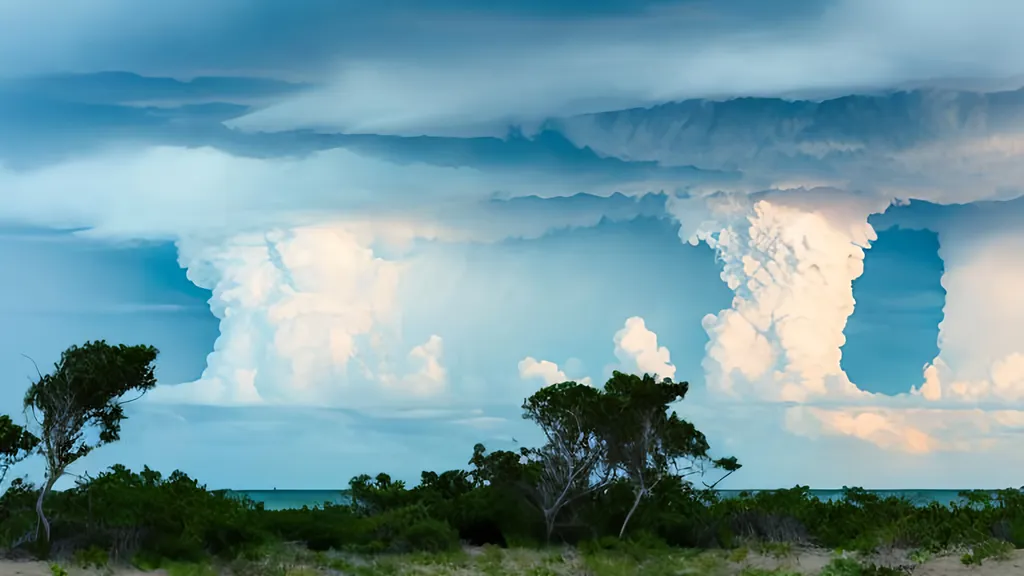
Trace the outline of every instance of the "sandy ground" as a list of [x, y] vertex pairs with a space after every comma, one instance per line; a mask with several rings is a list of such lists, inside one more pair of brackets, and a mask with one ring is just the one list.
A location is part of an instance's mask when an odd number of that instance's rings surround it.
[[[908, 569], [907, 573], [916, 576], [1024, 576], [1024, 550], [1017, 550], [1005, 561], [987, 560], [980, 566], [968, 566], [963, 564], [957, 554], [933, 558], [919, 565], [915, 565], [907, 557], [905, 553], [897, 552], [881, 557], [875, 557], [867, 560], [876, 564], [897, 568], [902, 567]], [[733, 565], [735, 574], [742, 570], [743, 565], [768, 569], [785, 568], [809, 576], [817, 576], [835, 557], [826, 550], [806, 550], [787, 558], [773, 558], [755, 554], [739, 565]]]
[[[803, 550], [782, 558], [772, 557], [753, 553], [740, 562], [731, 562], [708, 569], [699, 568], [695, 566], [681, 567], [681, 572], [701, 576], [705, 573], [726, 576], [737, 576], [743, 569], [752, 567], [772, 570], [780, 568], [808, 576], [817, 576], [834, 557], [826, 550]], [[1024, 550], [1018, 550], [1006, 561], [987, 560], [982, 566], [965, 566], [957, 555], [934, 558], [911, 569], [906, 573], [918, 576], [1024, 576]], [[0, 560], [0, 576], [53, 576], [49, 564], [41, 562], [28, 562]], [[99, 575], [116, 576], [167, 576], [163, 571], [143, 572], [127, 568], [118, 569], [88, 570], [68, 568], [68, 573], [72, 576]], [[472, 576], [485, 573], [470, 566], [435, 571], [425, 566], [417, 566], [410, 572], [425, 576], [448, 574], [455, 576]], [[888, 556], [870, 559], [876, 563], [895, 566], [912, 564], [900, 552]], [[577, 567], [571, 562], [553, 570], [557, 574], [574, 575], [588, 573], [581, 567]], [[515, 560], [518, 570], [514, 568], [508, 574], [523, 573], [523, 561], [531, 565], [529, 558], [524, 557]]]
[[[0, 576], [52, 576], [52, 572], [49, 564], [42, 562], [28, 562], [4, 560], [0, 560]], [[112, 574], [118, 576], [165, 576], [164, 571], [144, 572], [132, 569], [116, 569], [112, 571], [100, 571], [94, 570], [90, 571], [68, 568], [69, 575]]]
[[[53, 572], [50, 571], [50, 565], [43, 562], [18, 562], [7, 560], [0, 560], [0, 576], [52, 576]], [[125, 569], [123, 570], [114, 570], [112, 573], [118, 576], [140, 576], [143, 574], [150, 576], [163, 576], [164, 572], [140, 572], [137, 570]], [[101, 574], [101, 572], [70, 569], [69, 568], [68, 573], [77, 576], [81, 574]]]

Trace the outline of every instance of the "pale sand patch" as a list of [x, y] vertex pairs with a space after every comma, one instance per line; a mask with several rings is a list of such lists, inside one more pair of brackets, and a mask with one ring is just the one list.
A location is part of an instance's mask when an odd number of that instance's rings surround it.
[[979, 576], [1013, 576], [1024, 575], [1024, 550], [1015, 550], [1009, 560], [1003, 561], [987, 560], [980, 566], [964, 566], [959, 557], [951, 556], [933, 559], [917, 568], [914, 572], [914, 576], [958, 576], [962, 575]]
[[[31, 562], [7, 560], [0, 560], [0, 576], [52, 576], [52, 572], [49, 564], [44, 562]], [[106, 570], [86, 570], [69, 567], [67, 568], [69, 576], [89, 576], [101, 574], [115, 576], [167, 576], [164, 571], [145, 572], [129, 568]]]
[[[807, 576], [816, 576], [836, 557], [830, 551], [815, 549], [801, 549], [781, 558], [751, 552], [742, 562], [725, 561], [721, 554], [707, 553], [721, 559], [721, 563], [709, 564], [698, 570], [702, 576], [736, 576], [745, 568], [750, 567], [770, 570], [783, 569]], [[965, 566], [958, 555], [953, 555], [934, 558], [916, 567], [911, 573], [916, 576], [1024, 576], [1024, 550], [1017, 550], [1005, 561], [987, 560], [980, 566]], [[524, 551], [503, 551], [501, 565], [509, 575], [528, 573], [532, 567], [547, 566], [555, 574], [570, 576], [586, 574], [579, 557], [570, 552], [566, 552], [566, 562], [557, 566], [550, 564], [550, 559], [558, 552]], [[47, 563], [0, 560], [0, 576], [52, 576], [52, 571]], [[414, 572], [422, 576], [477, 576], [491, 573], [471, 564], [460, 566], [424, 565], [414, 567]], [[128, 568], [99, 571], [68, 568], [70, 576], [167, 576], [164, 571], [144, 572]], [[911, 564], [902, 553], [891, 553], [872, 559], [875, 563], [891, 565]], [[692, 559], [679, 566], [681, 573], [690, 573], [702, 563]], [[307, 570], [302, 574], [316, 574], [317, 570]], [[318, 572], [324, 575], [332, 573], [325, 570]], [[616, 574], [630, 574], [616, 570]], [[480, 555], [471, 551], [471, 557]], [[400, 565], [405, 563], [395, 558]]]
[[[914, 576], [1024, 576], [1024, 550], [1015, 550], [1008, 559], [1002, 561], [991, 559], [987, 560], [980, 566], [969, 566], [962, 563], [959, 555], [954, 554], [932, 558], [916, 567], [910, 559], [907, 551], [892, 551], [865, 559], [864, 562], [889, 567], [914, 567], [910, 573]], [[730, 576], [739, 573], [743, 568], [750, 567], [772, 570], [782, 568], [808, 576], [816, 576], [837, 556], [829, 551], [818, 549], [805, 549], [797, 551], [787, 557], [779, 558], [752, 553], [743, 562], [731, 563]]]

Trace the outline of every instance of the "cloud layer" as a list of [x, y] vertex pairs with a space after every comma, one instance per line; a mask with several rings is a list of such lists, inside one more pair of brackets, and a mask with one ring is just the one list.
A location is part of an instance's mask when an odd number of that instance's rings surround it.
[[[487, 368], [492, 388], [467, 382], [461, 368], [474, 362], [459, 346], [458, 325], [516, 298], [529, 282], [570, 287], [582, 302], [595, 287], [575, 283], [573, 261], [558, 269], [513, 269], [523, 280], [479, 293], [457, 289], [472, 246], [497, 245], [510, 252], [569, 230], [599, 229], [611, 222], [674, 222], [681, 242], [712, 247], [733, 301], [705, 315], [704, 406], [761, 407], [777, 429], [798, 437], [852, 442], [902, 454], [926, 455], [1005, 450], [1024, 422], [1024, 307], [1020, 303], [1024, 162], [1024, 40], [1017, 30], [1024, 6], [1008, 0], [919, 0], [727, 1], [471, 2], [464, 0], [386, 2], [388, 9], [345, 1], [179, 3], [145, 11], [122, 0], [42, 6], [0, 1], [0, 223], [63, 229], [107, 243], [173, 241], [188, 279], [206, 291], [221, 332], [199, 379], [156, 391], [152, 399], [170, 404], [329, 406], [421, 416], [468, 402], [468, 387], [497, 398], [503, 389], [589, 377], [597, 384], [612, 368], [697, 381], [663, 343], [670, 317], [616, 308], [608, 347], [616, 362], [598, 374], [553, 334], [534, 334], [546, 347], [510, 349], [508, 365]], [[850, 380], [840, 363], [857, 282], [878, 230], [892, 225], [937, 232], [946, 297], [936, 355], [898, 395], [872, 394]], [[645, 271], [620, 290], [624, 299], [669, 276], [643, 249], [627, 251], [611, 242], [605, 250]], [[446, 290], [468, 300], [431, 316], [447, 329], [405, 323], [410, 300]], [[451, 419], [476, 430], [496, 430], [502, 417], [468, 411]], [[595, 324], [614, 312], [603, 308], [588, 317], [563, 320]]]

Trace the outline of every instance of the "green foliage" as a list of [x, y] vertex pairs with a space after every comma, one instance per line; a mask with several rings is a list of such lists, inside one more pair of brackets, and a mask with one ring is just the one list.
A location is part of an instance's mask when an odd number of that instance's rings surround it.
[[691, 423], [680, 418], [674, 411], [670, 411], [670, 405], [685, 398], [688, 388], [687, 382], [673, 382], [670, 378], [659, 379], [647, 374], [641, 377], [616, 371], [604, 386], [603, 400], [602, 435], [607, 445], [606, 464], [608, 468], [617, 472], [630, 484], [634, 497], [633, 504], [623, 521], [619, 534], [621, 538], [641, 501], [649, 497], [656, 486], [667, 478], [684, 479], [696, 474], [704, 475], [705, 464], [726, 469], [727, 475], [741, 468], [735, 457], [712, 460], [708, 454], [710, 446], [705, 436]]
[[[34, 414], [41, 428], [40, 450], [45, 458], [47, 479], [41, 490], [37, 506], [37, 515], [45, 530], [46, 544], [51, 540], [50, 524], [43, 510], [43, 502], [50, 490], [71, 464], [100, 446], [120, 439], [121, 423], [125, 417], [123, 396], [130, 393], [143, 394], [155, 386], [154, 364], [158, 351], [150, 346], [112, 346], [101, 340], [70, 347], [62, 353], [52, 372], [38, 375], [25, 394], [24, 406]], [[91, 428], [97, 432], [97, 440], [90, 442], [86, 434]]]
[[86, 569], [93, 568], [101, 568], [107, 565], [110, 559], [107, 551], [97, 546], [91, 546], [87, 548], [76, 550], [74, 556], [75, 563], [79, 566]]
[[1004, 541], [993, 539], [988, 539], [972, 546], [970, 551], [961, 556], [961, 562], [966, 565], [980, 565], [986, 560], [992, 559], [997, 560], [1006, 560], [1012, 552], [1014, 548], [1012, 544]]
[[863, 572], [863, 567], [857, 560], [850, 558], [837, 558], [824, 567], [820, 576], [861, 576]]
[[[154, 364], [158, 352], [154, 347], [142, 345], [132, 346], [123, 345], [112, 346], [101, 340], [70, 347], [63, 352], [52, 373], [40, 375], [25, 393], [24, 407], [41, 414], [44, 442], [43, 447], [48, 459], [65, 465], [87, 455], [94, 447], [119, 440], [121, 422], [125, 417], [121, 398], [129, 393], [143, 393], [155, 387]], [[86, 427], [96, 427], [99, 442], [89, 443], [82, 437]]]
[[669, 406], [683, 399], [688, 391], [688, 384], [648, 375], [640, 376], [615, 372], [602, 389], [573, 382], [564, 382], [545, 387], [526, 399], [523, 405], [523, 417], [537, 423], [547, 440], [540, 448], [522, 453], [538, 463], [524, 480], [531, 488], [532, 500], [543, 515], [549, 541], [557, 527], [564, 530], [567, 525], [581, 525], [581, 517], [591, 516], [593, 500], [613, 489], [615, 504], [627, 504], [626, 508], [614, 507], [621, 539], [631, 519], [640, 511], [641, 502], [651, 498], [659, 484], [666, 481], [678, 487], [689, 482], [688, 477], [704, 473], [705, 467], [722, 468], [728, 475], [741, 467], [735, 458], [711, 459], [706, 437], [691, 423], [680, 418]]
[[35, 450], [39, 443], [39, 439], [24, 428], [14, 423], [9, 416], [0, 414], [0, 483], [2, 483], [7, 473], [11, 467], [25, 458]]

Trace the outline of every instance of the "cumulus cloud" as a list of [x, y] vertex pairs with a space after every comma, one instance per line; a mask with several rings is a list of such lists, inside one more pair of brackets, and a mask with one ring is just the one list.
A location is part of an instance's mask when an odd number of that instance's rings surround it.
[[[863, 271], [864, 252], [876, 235], [866, 216], [885, 211], [885, 201], [876, 197], [822, 190], [773, 192], [750, 196], [718, 195], [703, 199], [677, 198], [669, 202], [669, 209], [680, 221], [680, 238], [690, 242], [704, 241], [716, 249], [723, 263], [722, 279], [736, 294], [731, 308], [705, 318], [704, 325], [710, 338], [704, 364], [709, 390], [717, 396], [804, 404], [787, 410], [784, 424], [791, 432], [808, 437], [845, 436], [860, 439], [884, 449], [918, 454], [995, 448], [999, 436], [1017, 432], [1024, 391], [1024, 344], [1016, 329], [1024, 318], [1014, 287], [1023, 282], [1013, 264], [1024, 249], [1019, 224], [1020, 202], [997, 202], [975, 207], [947, 207], [930, 216], [904, 221], [898, 216], [883, 216], [881, 225], [901, 224], [938, 231], [945, 270], [942, 281], [947, 294], [939, 340], [940, 354], [924, 368], [921, 387], [907, 385], [911, 393], [893, 397], [862, 392], [840, 367], [844, 325], [854, 309], [852, 283]], [[1002, 408], [994, 411], [971, 408], [983, 404]]]
[[[220, 321], [220, 334], [200, 380], [168, 392], [183, 400], [230, 404], [264, 401], [280, 403], [310, 403], [347, 396], [358, 397], [363, 391], [344, 389], [351, 372], [372, 382], [381, 376], [378, 367], [367, 363], [359, 349], [373, 351], [375, 328], [394, 322], [396, 289], [401, 268], [397, 264], [379, 258], [342, 227], [321, 226], [234, 236], [219, 244], [184, 240], [179, 242], [179, 261], [195, 285], [211, 290], [210, 309]], [[423, 375], [416, 381], [429, 384], [438, 378], [440, 339], [433, 339], [413, 350], [414, 356], [426, 362]], [[358, 358], [358, 365], [350, 368], [350, 362]]]
[[623, 328], [616, 332], [614, 339], [615, 348], [614, 352], [619, 361], [623, 371], [639, 375], [648, 374], [664, 378], [675, 378], [676, 369], [670, 360], [670, 352], [666, 347], [658, 345], [657, 334], [647, 328], [644, 319], [639, 317], [631, 317], [626, 320]]
[[426, 342], [413, 348], [409, 354], [409, 358], [420, 364], [419, 370], [406, 376], [403, 380], [403, 390], [418, 396], [437, 394], [443, 390], [447, 382], [447, 372], [441, 362], [443, 351], [443, 339], [437, 335], [431, 335]]
[[1024, 302], [1020, 297], [1020, 286], [1024, 285], [1024, 263], [1020, 260], [1024, 249], [1024, 233], [1019, 218], [1024, 212], [1021, 201], [967, 207], [948, 207], [944, 217], [931, 219], [928, 225], [937, 231], [940, 243], [939, 254], [945, 265], [942, 281], [947, 296], [939, 329], [939, 354], [925, 369], [924, 383], [914, 391], [930, 401], [996, 402], [1006, 404], [1018, 404], [1024, 401], [1024, 336], [1019, 328], [1024, 324]]
[[[636, 316], [627, 319], [623, 327], [613, 335], [614, 354], [620, 363], [608, 368], [636, 375], [650, 374], [665, 378], [675, 378], [676, 368], [671, 362], [669, 350], [664, 346], [658, 346], [658, 334], [648, 329], [643, 318]], [[519, 378], [526, 380], [535, 379], [543, 381], [545, 386], [567, 381], [575, 381], [588, 385], [592, 382], [590, 377], [578, 378], [571, 378], [554, 362], [536, 359], [528, 356], [518, 363]]]
[[538, 360], [532, 357], [526, 357], [518, 363], [518, 369], [520, 378], [524, 380], [535, 379], [539, 379], [546, 386], [568, 381], [575, 381], [587, 385], [591, 385], [591, 380], [588, 376], [576, 379], [568, 377], [564, 371], [559, 366], [553, 362], [545, 360]]
[[852, 281], [863, 272], [864, 251], [877, 236], [866, 220], [870, 213], [884, 210], [886, 203], [875, 198], [846, 195], [834, 190], [804, 190], [754, 196], [721, 195], [704, 200], [673, 199], [668, 208], [681, 221], [680, 238], [693, 244], [703, 241], [716, 250], [723, 264], [722, 279], [735, 294], [731, 309], [705, 317], [703, 324], [710, 338], [704, 363], [710, 389], [732, 395], [753, 394], [765, 400], [803, 401], [813, 396], [856, 393], [840, 366], [845, 325], [854, 308]]

